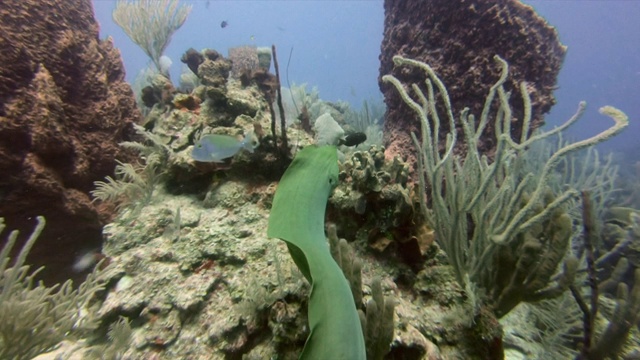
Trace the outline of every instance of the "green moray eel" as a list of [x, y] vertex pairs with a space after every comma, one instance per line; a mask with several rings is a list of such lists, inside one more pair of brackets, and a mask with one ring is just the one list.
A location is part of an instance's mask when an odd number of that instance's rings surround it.
[[364, 339], [358, 314], [349, 285], [341, 270], [332, 257], [324, 232], [324, 222], [326, 203], [338, 180], [338, 169], [337, 150], [335, 146], [309, 146], [299, 152], [284, 174], [276, 191], [270, 215], [267, 233], [269, 237], [284, 240], [296, 265], [311, 284], [308, 314], [310, 333], [300, 358], [307, 359], [357, 360], [366, 358]]

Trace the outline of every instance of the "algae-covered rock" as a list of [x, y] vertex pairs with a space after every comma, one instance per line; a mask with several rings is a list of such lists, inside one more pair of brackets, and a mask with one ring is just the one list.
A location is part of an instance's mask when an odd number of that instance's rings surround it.
[[200, 79], [202, 84], [209, 87], [218, 88], [225, 88], [228, 77], [231, 69], [231, 65], [230, 61], [222, 57], [218, 57], [217, 59], [213, 60], [206, 58], [204, 60], [198, 67], [197, 75]]
[[341, 166], [339, 185], [330, 199], [331, 210], [338, 214], [334, 221], [345, 229], [344, 237], [349, 238], [365, 239], [377, 249], [383, 252], [390, 243], [385, 240], [386, 245], [380, 248], [382, 236], [402, 247], [404, 243], [416, 248], [421, 248], [413, 240], [415, 227], [412, 222], [415, 214], [408, 184], [408, 167], [399, 157], [390, 161], [384, 158], [384, 149], [373, 146], [368, 150], [356, 151]]

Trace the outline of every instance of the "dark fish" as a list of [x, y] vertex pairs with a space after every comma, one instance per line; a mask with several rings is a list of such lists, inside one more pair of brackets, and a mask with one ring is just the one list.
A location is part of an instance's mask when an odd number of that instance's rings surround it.
[[222, 29], [223, 28], [224, 28], [228, 26], [228, 22], [225, 20], [223, 21], [222, 21], [220, 25]]
[[351, 146], [356, 146], [356, 147], [367, 140], [366, 134], [361, 132], [356, 132], [348, 135], [343, 139], [340, 140], [340, 145]]

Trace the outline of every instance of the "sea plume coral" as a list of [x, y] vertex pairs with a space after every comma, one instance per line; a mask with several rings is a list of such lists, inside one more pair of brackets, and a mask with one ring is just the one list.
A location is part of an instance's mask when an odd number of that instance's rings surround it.
[[[93, 295], [102, 288], [102, 283], [97, 280], [97, 272], [92, 273], [82, 285], [74, 289], [70, 280], [61, 285], [57, 284], [51, 287], [46, 287], [41, 282], [36, 283], [35, 277], [43, 268], [30, 272], [30, 265], [25, 265], [26, 257], [45, 226], [45, 219], [39, 216], [36, 228], [23, 246], [13, 264], [9, 267], [11, 260], [9, 255], [18, 238], [18, 231], [11, 231], [5, 245], [0, 252], [0, 358], [18, 360], [31, 358], [50, 349], [63, 340], [68, 333], [79, 326], [86, 327], [90, 325], [81, 315], [81, 310]], [[0, 218], [0, 234], [5, 228], [4, 219]]]
[[149, 57], [160, 72], [163, 68], [160, 59], [169, 43], [173, 33], [181, 27], [185, 21], [191, 10], [191, 6], [185, 5], [179, 5], [179, 0], [141, 0], [137, 1], [119, 0], [112, 14], [113, 19], [124, 31]]
[[[531, 144], [561, 132], [576, 121], [584, 111], [585, 104], [581, 103], [576, 114], [564, 124], [549, 132], [530, 135], [531, 119], [531, 101], [526, 83], [519, 84], [524, 106], [522, 123], [525, 130], [514, 140], [511, 134], [512, 113], [508, 94], [504, 88], [508, 73], [508, 64], [498, 56], [493, 57], [501, 70], [501, 76], [489, 90], [478, 123], [466, 107], [459, 116], [466, 148], [466, 157], [453, 154], [457, 139], [456, 122], [447, 90], [443, 83], [430, 66], [421, 62], [397, 56], [393, 60], [398, 67], [408, 67], [425, 73], [426, 94], [415, 84], [411, 84], [414, 99], [397, 78], [387, 75], [382, 78], [395, 88], [404, 102], [422, 120], [421, 139], [412, 134], [417, 151], [421, 198], [421, 210], [430, 226], [435, 230], [438, 243], [446, 253], [460, 284], [467, 289], [470, 281], [489, 297], [486, 301], [493, 306], [497, 316], [503, 316], [521, 300], [526, 302], [528, 297], [539, 301], [543, 295], [560, 295], [572, 281], [571, 273], [575, 271], [575, 259], [566, 259], [563, 275], [552, 284], [548, 283], [552, 273], [564, 259], [570, 234], [563, 208], [567, 201], [578, 196], [578, 191], [570, 188], [557, 194], [548, 194], [548, 183], [557, 166], [566, 155], [604, 141], [619, 133], [628, 125], [628, 119], [624, 113], [612, 107], [605, 107], [599, 110], [615, 122], [610, 128], [588, 139], [565, 145], [550, 155], [538, 175], [518, 170], [526, 156], [526, 150]], [[479, 141], [490, 120], [495, 128], [496, 151], [492, 162], [479, 152]], [[502, 289], [496, 289], [496, 274], [510, 270], [501, 269], [501, 251], [510, 248], [513, 276]], [[441, 119], [448, 124], [445, 144], [439, 143]], [[528, 294], [519, 294], [520, 299], [506, 301], [510, 295], [526, 289]], [[435, 98], [442, 99], [444, 114], [438, 111]], [[548, 285], [561, 291], [542, 292]], [[553, 262], [541, 261], [551, 253]], [[535, 263], [545, 268], [526, 266]]]

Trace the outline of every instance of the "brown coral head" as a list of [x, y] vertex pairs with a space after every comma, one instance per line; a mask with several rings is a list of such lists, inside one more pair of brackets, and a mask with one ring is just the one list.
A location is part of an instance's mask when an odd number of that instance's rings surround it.
[[261, 139], [265, 136], [265, 132], [264, 129], [261, 124], [256, 122], [256, 123], [253, 124], [254, 130], [254, 134], [260, 139]]
[[194, 49], [190, 48], [183, 54], [181, 58], [181, 62], [185, 63], [194, 74], [198, 75], [198, 68], [204, 61], [204, 57], [201, 53]]
[[303, 130], [309, 134], [313, 135], [314, 133], [312, 127], [309, 113], [306, 105], [303, 105], [301, 109], [299, 116], [298, 114], [298, 119], [301, 123]]
[[177, 92], [173, 85], [169, 83], [163, 87], [161, 94], [161, 99], [162, 103], [167, 104], [171, 104], [173, 101], [174, 96]]
[[184, 109], [192, 111], [199, 109], [201, 101], [197, 96], [189, 95], [187, 96], [181, 96], [174, 98], [173, 103], [176, 108], [180, 109]]
[[239, 79], [243, 87], [246, 87], [250, 85], [253, 79], [253, 71], [250, 69], [243, 69], [239, 77]]
[[215, 50], [211, 49], [206, 49], [204, 52], [204, 56], [208, 59], [212, 61], [215, 61], [219, 59], [219, 58], [223, 58], [223, 57], [220, 53]]
[[[278, 82], [276, 76], [264, 69], [256, 69], [254, 70], [250, 70], [248, 71], [251, 81], [255, 82], [258, 87], [264, 94], [267, 101], [272, 102], [275, 98], [276, 91], [278, 87]], [[242, 82], [242, 76], [241, 79]]]
[[152, 107], [157, 103], [161, 101], [161, 95], [160, 91], [151, 86], [145, 86], [141, 91], [141, 99], [143, 103], [146, 107]]

